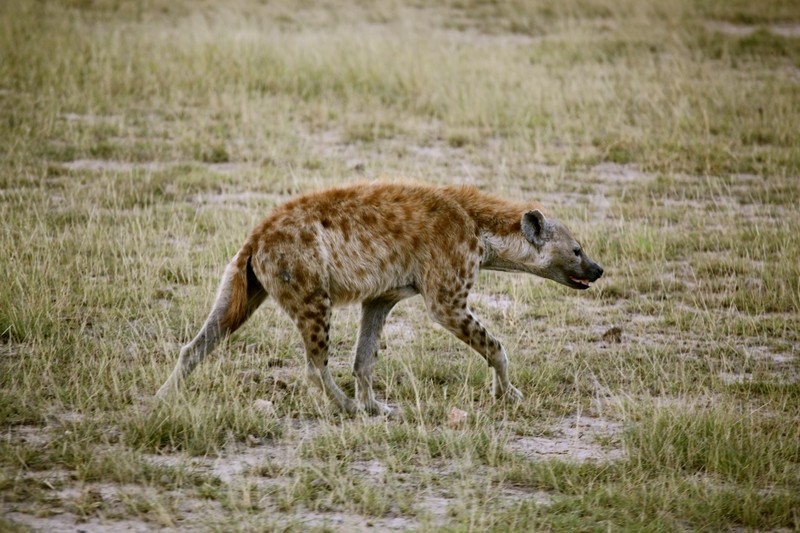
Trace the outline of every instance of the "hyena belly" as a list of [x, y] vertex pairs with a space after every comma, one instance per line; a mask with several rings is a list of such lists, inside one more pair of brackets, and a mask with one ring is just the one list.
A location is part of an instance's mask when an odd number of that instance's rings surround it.
[[334, 305], [344, 305], [366, 301], [379, 297], [391, 291], [405, 287], [414, 287], [417, 283], [416, 274], [417, 268], [415, 251], [408, 249], [405, 243], [384, 239], [369, 232], [370, 228], [363, 228], [363, 231], [355, 231], [346, 242], [341, 232], [330, 232], [326, 235], [325, 244], [329, 290]]

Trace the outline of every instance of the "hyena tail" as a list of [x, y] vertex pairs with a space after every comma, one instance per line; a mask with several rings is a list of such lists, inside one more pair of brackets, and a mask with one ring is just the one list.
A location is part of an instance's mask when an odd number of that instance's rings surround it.
[[180, 383], [214, 348], [219, 341], [235, 331], [243, 324], [267, 297], [267, 292], [256, 277], [251, 264], [252, 246], [248, 242], [237, 254], [229, 264], [224, 273], [211, 311], [200, 331], [192, 341], [182, 347], [176, 366], [167, 380], [158, 391], [156, 396], [162, 398], [178, 388]]

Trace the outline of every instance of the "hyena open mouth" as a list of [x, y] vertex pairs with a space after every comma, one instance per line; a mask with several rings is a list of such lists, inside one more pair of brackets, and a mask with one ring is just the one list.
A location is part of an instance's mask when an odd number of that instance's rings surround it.
[[580, 289], [588, 289], [591, 285], [592, 282], [588, 280], [584, 279], [574, 278], [576, 277], [570, 277], [570, 280]]

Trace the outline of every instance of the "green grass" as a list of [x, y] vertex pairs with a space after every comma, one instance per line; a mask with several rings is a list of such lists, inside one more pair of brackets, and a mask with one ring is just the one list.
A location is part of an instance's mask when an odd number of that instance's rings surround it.
[[[800, 349], [800, 297], [798, 84], [800, 11], [795, 2], [591, 0], [387, 2], [326, 5], [286, 2], [52, 1], [0, 3], [0, 512], [0, 527], [78, 528], [82, 522], [218, 530], [309, 530], [580, 531], [791, 530], [800, 528]], [[344, 416], [306, 386], [301, 342], [291, 323], [272, 302], [201, 365], [175, 403], [155, 404], [152, 396], [204, 319], [224, 265], [250, 230], [272, 207], [303, 191], [380, 176], [402, 176], [434, 183], [469, 182], [507, 197], [537, 199], [566, 222], [608, 273], [591, 290], [578, 294], [540, 279], [483, 273], [471, 305], [511, 355], [511, 378], [527, 397], [519, 406], [494, 401], [488, 390], [490, 373], [481, 359], [429, 321], [418, 298], [399, 305], [389, 320], [375, 376], [375, 391], [402, 413], [397, 421]], [[346, 392], [355, 392], [350, 366], [359, 313], [355, 307], [334, 314], [332, 371]], [[446, 420], [453, 407], [469, 412], [466, 424], [451, 429]], [[622, 327], [620, 343], [603, 335], [613, 326]]]

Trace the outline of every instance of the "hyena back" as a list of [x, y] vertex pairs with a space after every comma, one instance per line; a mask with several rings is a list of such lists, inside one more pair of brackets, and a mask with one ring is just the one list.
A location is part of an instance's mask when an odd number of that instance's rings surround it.
[[182, 349], [174, 370], [157, 394], [162, 398], [184, 378], [223, 337], [238, 329], [270, 294], [295, 323], [302, 336], [307, 356], [307, 376], [345, 411], [354, 413], [358, 407], [335, 383], [328, 368], [330, 319], [333, 306], [361, 302], [362, 314], [354, 364], [358, 399], [367, 413], [389, 412], [389, 408], [375, 399], [372, 387], [372, 369], [376, 362], [381, 330], [390, 311], [402, 299], [421, 294], [431, 318], [482, 355], [493, 370], [493, 390], [496, 397], [523, 398], [508, 378], [508, 357], [500, 342], [483, 327], [467, 306], [467, 297], [481, 269], [532, 273], [577, 289], [585, 289], [602, 275], [603, 269], [589, 258], [561, 223], [544, 215], [535, 205], [506, 201], [469, 187], [436, 187], [414, 184], [362, 184], [304, 195], [274, 210], [251, 234], [225, 270], [213, 308], [197, 336]]

